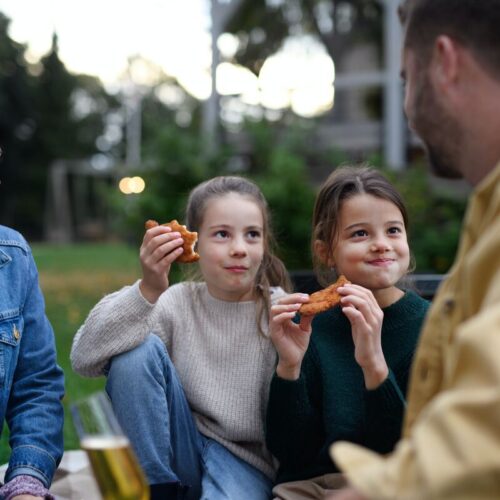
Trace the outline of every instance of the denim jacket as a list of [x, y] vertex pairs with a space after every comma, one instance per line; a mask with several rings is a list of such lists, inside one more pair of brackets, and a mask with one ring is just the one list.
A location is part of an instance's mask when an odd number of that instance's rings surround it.
[[48, 488], [63, 451], [63, 411], [61, 400], [64, 394], [64, 383], [63, 372], [57, 364], [53, 330], [45, 314], [44, 300], [38, 282], [38, 273], [29, 246], [21, 235], [12, 229], [0, 225], [0, 423], [6, 420], [10, 431], [10, 446], [12, 451], [5, 477], [5, 483], [22, 473], [39, 479]]

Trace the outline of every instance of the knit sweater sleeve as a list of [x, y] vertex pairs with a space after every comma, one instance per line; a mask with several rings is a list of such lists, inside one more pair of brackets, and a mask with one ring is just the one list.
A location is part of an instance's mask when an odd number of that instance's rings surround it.
[[92, 309], [87, 318], [74, 337], [70, 358], [73, 370], [81, 375], [93, 377], [103, 375], [107, 364], [113, 356], [132, 349], [142, 343], [150, 332], [155, 331], [155, 327], [158, 305], [149, 303], [141, 294], [139, 288], [139, 282], [106, 296]]
[[[381, 453], [387, 453], [393, 450], [393, 443], [397, 442], [401, 436], [402, 424], [406, 407], [406, 395], [409, 377], [419, 331], [429, 304], [413, 294], [407, 294], [406, 299], [399, 304], [403, 310], [402, 316], [408, 320], [405, 326], [406, 333], [404, 339], [398, 331], [396, 335], [401, 339], [397, 346], [399, 353], [398, 358], [390, 357], [397, 360], [389, 369], [388, 377], [379, 387], [373, 390], [365, 390], [365, 405], [366, 409], [365, 418], [366, 440], [364, 445]], [[388, 326], [392, 331], [386, 331], [385, 334], [393, 333], [399, 329], [398, 325]], [[394, 351], [397, 339], [393, 338], [391, 343]], [[386, 323], [392, 322], [387, 318]], [[386, 311], [388, 318], [390, 312]]]
[[389, 373], [386, 379], [380, 386], [373, 390], [367, 390], [365, 394], [366, 412], [365, 416], [366, 440], [365, 445], [369, 448], [378, 450], [383, 453], [392, 451], [393, 445], [399, 438], [401, 434], [401, 426], [406, 405], [406, 401], [395, 375], [390, 368]]
[[296, 381], [283, 380], [275, 373], [271, 382], [266, 419], [266, 442], [269, 449], [279, 461], [281, 469], [292, 470], [298, 470], [310, 464], [316, 457], [325, 439], [321, 422], [322, 411], [321, 406], [321, 379], [314, 347], [310, 345], [302, 364], [300, 376]]

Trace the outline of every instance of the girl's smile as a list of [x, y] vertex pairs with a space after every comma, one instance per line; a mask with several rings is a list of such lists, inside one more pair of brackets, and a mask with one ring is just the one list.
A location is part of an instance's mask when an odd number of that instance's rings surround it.
[[247, 271], [248, 269], [247, 267], [239, 266], [227, 266], [226, 269], [227, 270], [231, 272], [238, 273], [243, 273]]
[[395, 259], [391, 259], [382, 258], [378, 259], [375, 259], [367, 262], [369, 263], [369, 264], [377, 266], [387, 266], [395, 262]]

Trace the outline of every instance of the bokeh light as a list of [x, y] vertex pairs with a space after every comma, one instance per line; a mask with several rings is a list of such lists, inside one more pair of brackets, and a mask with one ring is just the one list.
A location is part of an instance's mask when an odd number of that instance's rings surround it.
[[133, 177], [123, 177], [119, 182], [119, 190], [124, 194], [139, 194], [143, 192], [145, 188], [145, 180], [138, 176]]

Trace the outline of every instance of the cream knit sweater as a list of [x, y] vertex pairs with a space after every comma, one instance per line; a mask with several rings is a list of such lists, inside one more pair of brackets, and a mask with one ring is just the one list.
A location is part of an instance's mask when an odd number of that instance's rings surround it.
[[[264, 422], [270, 381], [276, 365], [276, 354], [270, 339], [262, 336], [257, 330], [255, 302], [227, 302], [216, 299], [210, 295], [205, 283], [181, 283], [170, 287], [153, 305], [141, 296], [138, 282], [105, 297], [94, 307], [74, 338], [71, 354], [72, 369], [83, 376], [101, 376], [111, 357], [139, 346], [150, 333], [154, 333], [164, 341], [177, 371], [200, 432], [217, 441], [241, 458], [273, 478], [275, 469], [272, 457], [265, 446]], [[273, 288], [272, 302], [285, 294], [280, 288]], [[266, 323], [263, 328], [266, 333], [268, 328]]]

